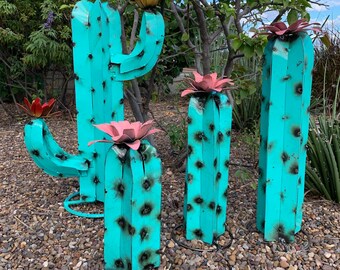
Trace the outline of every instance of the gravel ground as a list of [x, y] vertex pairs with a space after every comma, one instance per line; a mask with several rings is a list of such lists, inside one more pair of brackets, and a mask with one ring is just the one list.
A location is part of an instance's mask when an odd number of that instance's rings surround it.
[[[162, 241], [162, 261], [160, 269], [319, 269], [327, 270], [340, 269], [340, 205], [307, 194], [304, 206], [303, 232], [296, 234], [296, 241], [292, 244], [265, 242], [262, 235], [256, 231], [255, 224], [256, 194], [254, 187], [257, 175], [256, 170], [251, 168], [250, 179], [244, 180], [235, 178], [235, 172], [241, 168], [236, 165], [231, 166], [227, 224], [228, 232], [218, 240], [220, 249], [206, 245], [199, 241], [185, 242], [181, 228], [175, 229], [182, 221], [184, 174], [172, 166], [178, 157], [171, 149], [169, 141], [164, 134], [157, 134], [156, 140], [164, 168], [163, 182]], [[0, 195], [0, 269], [103, 269], [103, 219], [86, 219], [73, 216], [63, 209], [62, 202], [71, 193], [78, 189], [77, 179], [61, 179], [48, 176], [35, 166], [28, 156], [23, 140], [23, 127], [28, 119], [10, 120], [0, 108]], [[48, 119], [48, 125], [60, 145], [70, 152], [76, 152], [76, 126], [69, 115], [58, 119]], [[177, 106], [158, 102], [153, 109], [160, 123], [179, 122]], [[249, 151], [234, 132], [232, 145], [231, 162], [237, 164], [252, 163]], [[175, 238], [195, 249], [203, 249], [203, 252], [183, 247], [176, 242]], [[98, 203], [90, 207], [94, 210], [102, 209], [102, 205]], [[180, 107], [181, 112], [186, 113], [186, 104]], [[230, 241], [233, 241], [230, 247], [224, 248]]]

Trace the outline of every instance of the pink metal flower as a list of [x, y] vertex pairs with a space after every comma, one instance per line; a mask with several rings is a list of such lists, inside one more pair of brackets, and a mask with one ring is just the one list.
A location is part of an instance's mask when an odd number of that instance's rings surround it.
[[41, 99], [37, 98], [30, 103], [26, 97], [24, 99], [24, 105], [18, 104], [17, 104], [24, 112], [33, 117], [48, 117], [53, 115], [60, 114], [60, 112], [57, 112], [51, 113], [52, 110], [56, 100], [54, 98], [50, 99], [47, 103], [41, 104]]
[[231, 79], [227, 78], [223, 79], [221, 78], [217, 79], [217, 73], [214, 73], [202, 76], [198, 72], [194, 71], [193, 73], [194, 77], [194, 79], [188, 78], [188, 82], [190, 86], [190, 87], [185, 90], [181, 93], [181, 97], [185, 96], [189, 94], [192, 94], [200, 92], [213, 92], [211, 91], [221, 92], [223, 89], [227, 84], [231, 85], [235, 85]]
[[152, 129], [153, 122], [154, 121], [150, 120], [144, 123], [138, 122], [131, 123], [128, 121], [124, 121], [114, 122], [114, 121], [108, 124], [93, 125], [97, 128], [111, 136], [112, 140], [100, 140], [92, 141], [88, 143], [89, 146], [97, 142], [113, 142], [118, 145], [124, 144], [134, 150], [138, 150], [140, 146], [142, 140], [147, 136], [155, 133], [161, 130], [157, 129]]
[[320, 28], [319, 23], [309, 23], [304, 19], [300, 19], [295, 22], [287, 27], [285, 23], [281, 22], [276, 22], [270, 25], [265, 26], [261, 28], [266, 30], [270, 32], [266, 32], [258, 33], [264, 35], [268, 35], [268, 38], [281, 37], [281, 39], [288, 36], [296, 34], [300, 32], [304, 32], [307, 30], [312, 30], [315, 32], [321, 32]]

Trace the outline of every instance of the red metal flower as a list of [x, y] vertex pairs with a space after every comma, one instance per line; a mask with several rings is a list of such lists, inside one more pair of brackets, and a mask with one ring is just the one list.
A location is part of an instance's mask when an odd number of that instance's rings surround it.
[[270, 38], [281, 37], [279, 38], [284, 39], [288, 36], [294, 35], [300, 32], [304, 32], [308, 30], [312, 30], [315, 32], [319, 32], [321, 31], [319, 25], [321, 24], [317, 23], [309, 23], [304, 19], [300, 19], [295, 22], [287, 27], [285, 23], [281, 22], [276, 22], [270, 25], [265, 26], [260, 28], [268, 31], [270, 32], [264, 32], [258, 33], [264, 35], [268, 35], [269, 40]]
[[37, 98], [30, 103], [26, 97], [24, 99], [24, 105], [18, 104], [17, 104], [24, 112], [33, 117], [47, 117], [61, 113], [59, 112], [51, 113], [52, 110], [56, 100], [54, 98], [50, 99], [47, 103], [41, 104], [41, 99]]
[[181, 97], [185, 96], [189, 94], [192, 94], [200, 92], [213, 92], [211, 91], [221, 92], [223, 89], [227, 84], [231, 85], [235, 85], [231, 79], [227, 78], [223, 79], [221, 78], [217, 79], [217, 73], [214, 73], [203, 76], [201, 75], [197, 72], [193, 72], [194, 77], [195, 79], [188, 78], [188, 82], [190, 86], [190, 87], [185, 90], [181, 93]]
[[131, 123], [128, 121], [124, 121], [114, 122], [114, 121], [109, 124], [105, 124], [93, 125], [97, 128], [111, 136], [112, 140], [100, 140], [92, 141], [88, 143], [89, 146], [97, 142], [113, 142], [118, 145], [124, 144], [134, 150], [138, 150], [140, 146], [141, 142], [145, 137], [161, 130], [157, 129], [152, 129], [153, 122], [154, 121], [150, 120], [144, 123], [138, 122]]

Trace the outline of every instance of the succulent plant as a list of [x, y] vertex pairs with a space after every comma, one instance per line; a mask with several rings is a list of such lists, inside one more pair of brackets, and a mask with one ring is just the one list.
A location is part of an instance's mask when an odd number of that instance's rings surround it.
[[283, 22], [276, 22], [270, 25], [267, 25], [261, 28], [266, 30], [269, 32], [262, 32], [258, 34], [263, 35], [268, 35], [268, 39], [277, 38], [282, 39], [280, 40], [285, 40], [292, 36], [296, 36], [296, 34], [300, 32], [304, 32], [308, 30], [312, 30], [315, 32], [320, 32], [320, 24], [318, 23], [309, 23], [304, 19], [300, 19], [295, 22], [287, 27], [287, 25]]
[[55, 115], [60, 114], [60, 112], [56, 112], [52, 113], [51, 112], [54, 106], [56, 100], [53, 98], [43, 104], [41, 104], [41, 99], [37, 98], [32, 101], [32, 104], [25, 96], [24, 101], [24, 105], [18, 104], [17, 104], [24, 112], [33, 117], [38, 117], [36, 118], [45, 117], [49, 117]]
[[137, 122], [130, 123], [129, 121], [122, 121], [116, 122], [112, 121], [110, 124], [105, 124], [93, 125], [110, 136], [111, 136], [112, 140], [97, 140], [89, 142], [89, 146], [97, 142], [113, 142], [118, 145], [125, 145], [130, 148], [134, 150], [138, 150], [141, 144], [141, 140], [150, 135], [160, 131], [159, 129], [153, 129], [152, 127], [153, 123], [152, 119], [144, 123]]
[[197, 72], [193, 72], [194, 78], [195, 79], [188, 78], [187, 81], [189, 85], [189, 87], [181, 93], [181, 97], [191, 94], [200, 93], [208, 93], [213, 91], [217, 92], [221, 92], [226, 85], [232, 85], [234, 84], [232, 80], [228, 78], [223, 79], [221, 78], [217, 78], [217, 73], [208, 74], [203, 76], [201, 75]]

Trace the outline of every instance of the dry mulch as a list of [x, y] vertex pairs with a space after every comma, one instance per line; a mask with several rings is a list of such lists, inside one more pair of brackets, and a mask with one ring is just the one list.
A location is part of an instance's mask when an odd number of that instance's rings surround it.
[[[182, 224], [184, 173], [172, 166], [178, 158], [176, 151], [172, 151], [168, 137], [158, 133], [155, 138], [164, 168], [163, 182], [162, 240], [162, 263], [160, 269], [321, 269], [325, 270], [340, 269], [340, 205], [307, 194], [304, 206], [303, 232], [296, 234], [296, 241], [289, 245], [282, 242], [265, 242], [262, 235], [255, 229], [256, 193], [255, 187], [257, 176], [256, 170], [251, 167], [250, 179], [244, 180], [236, 179], [235, 172], [241, 168], [235, 164], [253, 163], [249, 150], [234, 132], [232, 136], [231, 163], [230, 180], [227, 227], [232, 237], [227, 232], [219, 239], [220, 249], [211, 252], [212, 246], [205, 245], [199, 241], [185, 242], [181, 228], [175, 231], [175, 227]], [[23, 128], [27, 118], [10, 119], [0, 107], [0, 134], [1, 138], [0, 157], [0, 269], [103, 269], [103, 220], [79, 218], [70, 214], [63, 209], [62, 203], [67, 196], [78, 189], [77, 179], [62, 179], [50, 177], [37, 168], [28, 155], [23, 140]], [[67, 151], [76, 152], [76, 123], [68, 114], [61, 118], [47, 120], [49, 127], [57, 140]], [[185, 115], [187, 104], [182, 104], [178, 107], [175, 102], [160, 102], [151, 106], [160, 124], [166, 125], [171, 122], [180, 121], [179, 114]], [[206, 250], [202, 252], [179, 246], [172, 237], [172, 232], [179, 239], [192, 247]], [[93, 209], [101, 209], [102, 205], [96, 204]], [[231, 247], [223, 248], [231, 240]]]

